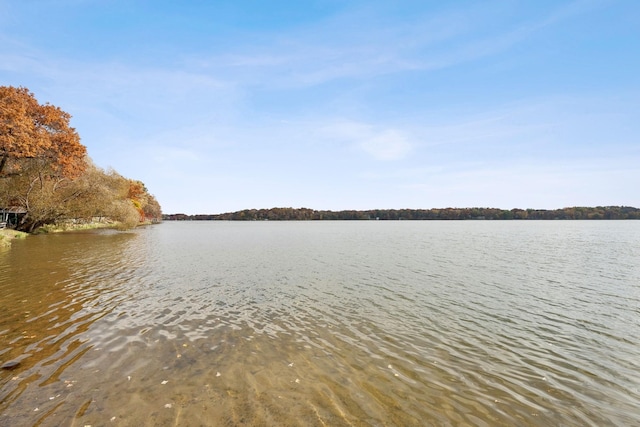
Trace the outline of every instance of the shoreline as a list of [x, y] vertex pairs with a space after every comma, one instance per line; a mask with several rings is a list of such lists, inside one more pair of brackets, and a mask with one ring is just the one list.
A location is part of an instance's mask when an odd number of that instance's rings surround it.
[[0, 247], [10, 247], [13, 241], [19, 239], [24, 239], [30, 234], [23, 232], [17, 231], [12, 229], [2, 228], [0, 231]]
[[117, 228], [119, 223], [111, 222], [89, 222], [87, 223], [70, 223], [50, 224], [42, 226], [35, 230], [33, 234], [42, 234], [57, 233], [77, 231], [98, 229], [109, 228]]
[[[92, 222], [79, 224], [65, 223], [55, 225], [53, 224], [43, 226], [37, 229], [32, 233], [18, 231], [8, 228], [4, 228], [0, 229], [0, 248], [10, 247], [13, 241], [19, 239], [25, 239], [27, 236], [34, 235], [71, 232], [102, 229], [110, 229], [122, 231], [127, 230], [118, 222]], [[142, 226], [153, 225], [154, 223], [150, 221], [146, 221], [138, 224], [135, 228]]]

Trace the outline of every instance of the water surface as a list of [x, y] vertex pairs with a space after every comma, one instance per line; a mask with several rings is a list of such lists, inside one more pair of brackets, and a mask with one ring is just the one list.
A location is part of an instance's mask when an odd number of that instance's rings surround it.
[[640, 223], [632, 221], [543, 221], [371, 222], [171, 222], [126, 233], [100, 231], [29, 237], [0, 253], [0, 362], [20, 361], [16, 369], [0, 371], [0, 425], [169, 425], [463, 426], [640, 425]]

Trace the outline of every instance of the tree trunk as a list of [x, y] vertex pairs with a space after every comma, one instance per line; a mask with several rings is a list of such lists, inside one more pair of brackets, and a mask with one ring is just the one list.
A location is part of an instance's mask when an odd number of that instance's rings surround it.
[[9, 156], [5, 153], [0, 161], [0, 175], [2, 175], [2, 172], [6, 164], [8, 157]]

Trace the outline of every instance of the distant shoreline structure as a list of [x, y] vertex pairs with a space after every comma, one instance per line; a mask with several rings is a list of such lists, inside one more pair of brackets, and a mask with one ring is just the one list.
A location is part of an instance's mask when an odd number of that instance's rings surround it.
[[626, 206], [599, 206], [595, 207], [570, 207], [552, 210], [536, 209], [515, 209], [507, 210], [495, 208], [453, 208], [349, 210], [334, 211], [328, 210], [315, 210], [307, 208], [291, 208], [249, 209], [233, 212], [217, 214], [201, 214], [189, 215], [180, 213], [172, 214], [163, 214], [162, 218], [166, 221], [176, 220], [181, 221], [189, 220], [204, 221], [228, 220], [239, 221], [254, 221], [263, 220], [286, 221], [349, 220], [611, 220], [640, 219], [640, 208]]

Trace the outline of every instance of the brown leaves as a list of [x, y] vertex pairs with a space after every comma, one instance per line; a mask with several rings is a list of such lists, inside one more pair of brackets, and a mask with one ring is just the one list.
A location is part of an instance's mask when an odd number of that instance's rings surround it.
[[0, 177], [18, 173], [24, 168], [24, 162], [30, 159], [37, 159], [48, 164], [50, 173], [70, 178], [78, 176], [85, 170], [86, 147], [80, 143], [80, 138], [75, 129], [69, 126], [71, 115], [50, 104], [39, 104], [32, 93], [26, 88], [17, 88], [10, 86], [0, 86]]
[[86, 153], [86, 147], [80, 143], [79, 135], [69, 124], [71, 116], [57, 107], [49, 104], [40, 105], [27, 89], [0, 85], [0, 206], [17, 206], [27, 210], [17, 227], [22, 230], [31, 231], [42, 225], [71, 219], [90, 221], [97, 217], [102, 218], [106, 217], [119, 222], [122, 228], [130, 228], [147, 219], [161, 219], [160, 205], [148, 192], [143, 183], [125, 178], [113, 171], [106, 172], [92, 164]]

